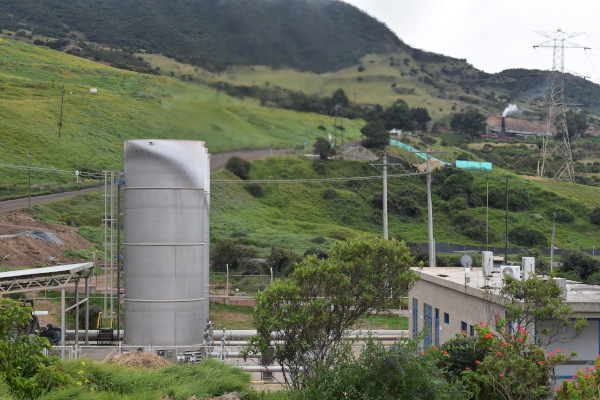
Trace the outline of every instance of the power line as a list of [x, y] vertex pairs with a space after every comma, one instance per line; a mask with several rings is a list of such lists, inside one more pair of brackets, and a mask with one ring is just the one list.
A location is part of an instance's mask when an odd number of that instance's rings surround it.
[[[356, 181], [373, 180], [383, 179], [383, 176], [363, 176], [361, 177], [345, 177], [335, 178], [295, 179], [284, 179], [262, 180], [211, 180], [211, 183], [223, 184], [227, 184], [231, 183], [236, 184], [263, 183], [301, 183], [324, 182]], [[398, 174], [388, 175], [388, 178], [401, 177], [420, 175], [425, 175], [421, 172], [413, 172], [415, 173]]]

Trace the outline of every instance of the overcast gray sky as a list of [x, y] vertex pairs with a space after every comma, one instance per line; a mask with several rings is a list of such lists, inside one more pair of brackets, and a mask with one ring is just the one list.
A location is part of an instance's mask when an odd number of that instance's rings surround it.
[[561, 28], [563, 32], [585, 33], [569, 40], [593, 50], [565, 49], [565, 71], [587, 76], [596, 83], [600, 83], [600, 0], [507, 0], [503, 1], [489, 0], [343, 0], [354, 5], [383, 22], [403, 41], [413, 47], [458, 58], [464, 58], [476, 68], [492, 73], [511, 68], [531, 68], [548, 70], [552, 68], [552, 48], [532, 48], [549, 40], [536, 32], [553, 32]]

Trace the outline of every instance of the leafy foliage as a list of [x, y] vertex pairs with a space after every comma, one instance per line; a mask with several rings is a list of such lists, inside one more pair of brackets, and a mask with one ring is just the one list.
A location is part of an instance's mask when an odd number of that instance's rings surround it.
[[[503, 338], [505, 342], [510, 341], [513, 327], [506, 328], [508, 320], [517, 325], [526, 333], [535, 334], [535, 343], [548, 345], [556, 341], [564, 340], [563, 336], [567, 333], [570, 326], [574, 326], [575, 336], [579, 335], [588, 322], [584, 319], [578, 318], [572, 323], [571, 318], [573, 311], [572, 307], [563, 300], [561, 287], [552, 279], [543, 279], [536, 275], [532, 275], [526, 280], [518, 280], [511, 277], [505, 278], [500, 289], [500, 302], [492, 300], [488, 302], [489, 315], [497, 315], [494, 324], [496, 329]], [[490, 291], [485, 296], [493, 296]], [[504, 314], [503, 318], [500, 313]]]
[[596, 357], [593, 367], [587, 367], [583, 370], [578, 369], [575, 375], [570, 379], [563, 380], [562, 386], [556, 390], [556, 395], [558, 400], [569, 400], [573, 399], [592, 400], [597, 399], [600, 391], [600, 357]]
[[371, 122], [366, 125], [361, 129], [361, 133], [364, 138], [362, 142], [362, 145], [369, 148], [383, 148], [389, 144], [390, 134], [386, 128], [383, 121], [377, 120], [378, 121]]
[[225, 168], [240, 178], [240, 179], [247, 180], [249, 179], [249, 174], [251, 167], [251, 163], [237, 156], [232, 156], [227, 162]]
[[224, 239], [213, 246], [210, 259], [212, 267], [219, 270], [224, 270], [226, 265], [227, 265], [234, 270], [240, 267], [242, 260], [256, 256], [256, 251], [250, 247], [228, 239]]
[[592, 210], [592, 211], [589, 218], [590, 222], [595, 225], [600, 225], [600, 207], [597, 207]]
[[22, 307], [20, 303], [3, 297], [0, 301], [0, 369], [2, 377], [10, 387], [13, 394], [19, 397], [31, 398], [37, 397], [53, 388], [68, 385], [71, 380], [60, 367], [60, 360], [56, 357], [48, 357], [43, 354], [43, 350], [52, 349], [47, 338], [33, 336], [21, 335], [32, 318], [33, 309], [29, 307]]
[[298, 262], [302, 259], [302, 256], [294, 251], [285, 249], [279, 246], [272, 246], [271, 252], [266, 261], [266, 265], [268, 268], [272, 268], [274, 273], [285, 276], [292, 272], [295, 265]]
[[509, 231], [509, 242], [517, 244], [526, 247], [544, 247], [548, 246], [548, 240], [546, 236], [541, 232], [528, 226], [523, 225], [514, 228]]
[[[410, 268], [412, 261], [409, 251], [402, 243], [380, 239], [355, 239], [345, 242], [337, 242], [326, 260], [311, 255], [297, 265], [290, 278], [284, 282], [278, 281], [257, 295], [257, 304], [254, 320], [258, 335], [251, 338], [245, 354], [267, 354], [272, 351], [275, 359], [283, 367], [288, 367], [291, 380], [286, 383], [297, 389], [303, 387], [309, 379], [315, 375], [317, 366], [332, 361], [336, 347], [340, 345], [346, 331], [366, 312], [398, 307], [402, 299], [416, 280], [416, 275]], [[271, 332], [280, 332], [279, 342], [271, 342]]]
[[600, 262], [591, 256], [583, 252], [574, 250], [566, 250], [561, 256], [561, 260], [563, 264], [561, 268], [561, 271], [574, 273], [584, 281], [600, 270]]
[[470, 107], [467, 111], [453, 114], [450, 124], [451, 128], [453, 131], [467, 134], [471, 135], [472, 138], [484, 131], [483, 124], [486, 119], [486, 117], [477, 110]]
[[387, 347], [367, 336], [366, 342], [358, 356], [354, 355], [349, 343], [337, 351], [332, 361], [318, 365], [313, 378], [308, 381], [304, 389], [295, 393], [294, 399], [303, 400], [340, 399], [354, 400], [371, 399], [405, 399], [456, 400], [469, 398], [456, 379], [445, 379], [437, 364], [439, 354], [434, 351], [421, 351], [418, 339], [398, 341]]
[[332, 149], [331, 144], [329, 141], [321, 137], [317, 137], [316, 141], [314, 145], [314, 154], [317, 154], [321, 160], [327, 160], [329, 156], [333, 155], [335, 151]]

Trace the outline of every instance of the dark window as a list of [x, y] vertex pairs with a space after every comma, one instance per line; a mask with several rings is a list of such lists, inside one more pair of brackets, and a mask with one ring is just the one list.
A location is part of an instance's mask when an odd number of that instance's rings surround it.
[[461, 329], [462, 333], [467, 333], [467, 323], [463, 321], [461, 321]]
[[474, 336], [474, 326], [472, 325], [471, 324], [469, 330], [470, 336]]
[[449, 315], [448, 313], [444, 313], [444, 322], [445, 324], [449, 324]]

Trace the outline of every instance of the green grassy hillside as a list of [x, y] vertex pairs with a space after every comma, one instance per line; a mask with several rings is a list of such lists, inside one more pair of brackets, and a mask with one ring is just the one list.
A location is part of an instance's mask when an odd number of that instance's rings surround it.
[[[212, 243], [228, 238], [255, 247], [261, 256], [268, 255], [272, 246], [277, 245], [302, 253], [314, 245], [328, 250], [335, 240], [344, 240], [364, 234], [382, 235], [382, 219], [381, 202], [377, 200], [382, 191], [382, 180], [269, 183], [260, 183], [264, 196], [252, 195], [248, 185], [226, 170], [212, 173], [211, 194], [210, 231]], [[561, 249], [591, 248], [599, 245], [600, 226], [590, 225], [589, 214], [598, 204], [600, 189], [575, 184], [532, 181], [504, 171], [497, 171], [487, 174], [475, 174], [444, 170], [435, 172], [433, 179], [435, 235], [437, 242], [485, 246], [486, 186], [489, 182], [490, 205], [489, 209], [490, 245], [504, 249], [505, 215], [504, 205], [506, 178], [509, 178], [509, 193], [510, 197], [509, 230], [525, 227], [541, 233], [547, 242], [539, 247], [549, 247], [552, 227], [551, 212], [567, 209], [572, 215], [572, 221], [556, 223], [556, 245]], [[389, 236], [423, 244], [427, 239], [426, 183], [423, 175], [403, 177], [391, 177], [388, 182]], [[333, 178], [380, 175], [379, 171], [365, 162], [342, 160], [312, 161], [296, 155], [252, 161], [251, 179], [268, 179]], [[78, 225], [83, 235], [99, 244], [101, 212], [101, 192], [35, 207], [35, 216], [48, 221]], [[538, 247], [524, 245], [517, 239], [509, 235], [510, 247]]]
[[[240, 101], [197, 84], [181, 81], [174, 78], [140, 74], [116, 69], [45, 48], [10, 40], [0, 43], [0, 163], [26, 165], [29, 159], [26, 153], [33, 151], [33, 166], [71, 170], [88, 168], [93, 170], [122, 169], [124, 140], [141, 138], [204, 140], [211, 153], [243, 149], [302, 147], [304, 140], [312, 144], [317, 136], [326, 136], [324, 129], [333, 131], [333, 120], [325, 116], [265, 108], [251, 102]], [[347, 139], [359, 139], [362, 122], [348, 120], [345, 124]], [[8, 169], [4, 175], [5, 180], [21, 182], [27, 178], [25, 174]], [[74, 179], [74, 176], [62, 177], [34, 172], [33, 180]], [[57, 137], [61, 110], [61, 91], [65, 87], [61, 138]], [[98, 94], [90, 94], [90, 88], [98, 88]]]

